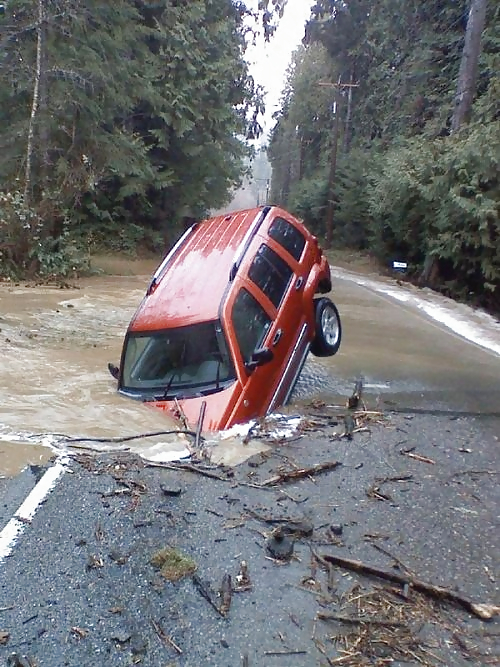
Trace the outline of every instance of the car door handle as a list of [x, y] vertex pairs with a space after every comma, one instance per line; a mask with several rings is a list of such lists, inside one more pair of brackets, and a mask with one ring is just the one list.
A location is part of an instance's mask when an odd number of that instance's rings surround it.
[[295, 288], [296, 290], [300, 290], [302, 287], [304, 283], [304, 278], [300, 276], [296, 279]]
[[275, 333], [273, 338], [272, 340], [272, 344], [273, 346], [277, 345], [281, 338], [283, 333], [281, 329], [278, 329]]

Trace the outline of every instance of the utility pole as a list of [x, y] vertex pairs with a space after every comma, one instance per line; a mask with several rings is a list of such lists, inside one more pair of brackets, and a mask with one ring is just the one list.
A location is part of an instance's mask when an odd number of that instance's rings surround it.
[[334, 104], [334, 110], [335, 114], [333, 142], [330, 163], [330, 167], [328, 183], [328, 199], [325, 226], [325, 248], [330, 250], [332, 242], [334, 214], [334, 189], [336, 173], [338, 148], [339, 132], [340, 107], [339, 90], [346, 88], [350, 90], [354, 87], [358, 87], [360, 85], [351, 83], [345, 84], [341, 84], [341, 76], [339, 76], [338, 83], [333, 83], [319, 82], [319, 85], [331, 87], [335, 89]]

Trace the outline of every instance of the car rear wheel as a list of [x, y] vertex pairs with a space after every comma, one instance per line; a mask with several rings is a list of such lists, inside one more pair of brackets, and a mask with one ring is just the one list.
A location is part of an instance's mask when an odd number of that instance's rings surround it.
[[316, 333], [310, 349], [314, 355], [319, 357], [332, 356], [338, 351], [341, 340], [341, 323], [339, 313], [334, 303], [328, 298], [314, 299]]

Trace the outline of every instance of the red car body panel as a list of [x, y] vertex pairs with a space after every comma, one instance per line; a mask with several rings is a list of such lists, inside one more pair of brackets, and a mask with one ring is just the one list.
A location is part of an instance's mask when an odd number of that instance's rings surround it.
[[[153, 401], [153, 405], [178, 415], [179, 409], [193, 428], [203, 416], [203, 430], [220, 430], [262, 415], [282, 404], [288, 395], [300, 371], [315, 333], [314, 296], [319, 291], [328, 291], [330, 287], [330, 269], [315, 237], [309, 233], [303, 224], [280, 207], [262, 207], [214, 217], [192, 227], [169, 253], [156, 272], [146, 293], [129, 326], [128, 334], [159, 331], [220, 319], [234, 367], [235, 379], [231, 385], [203, 396]], [[245, 365], [232, 321], [232, 312], [237, 296], [243, 288], [256, 299], [272, 321], [261, 345], [272, 351], [272, 359], [250, 370]], [[249, 277], [248, 272], [262, 243], [266, 245], [293, 270], [286, 292], [277, 308]], [[299, 259], [295, 259], [282, 245], [269, 235], [269, 226], [279, 217], [300, 231], [306, 242]]]

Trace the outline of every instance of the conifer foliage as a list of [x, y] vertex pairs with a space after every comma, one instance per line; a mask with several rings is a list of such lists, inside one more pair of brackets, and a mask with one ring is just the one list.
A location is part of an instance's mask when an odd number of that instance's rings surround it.
[[[329, 199], [334, 205], [333, 243], [372, 249], [382, 260], [407, 259], [414, 277], [454, 296], [466, 298], [500, 313], [500, 122], [498, 102], [500, 98], [500, 9], [498, 4], [481, 0], [462, 0], [454, 3], [432, 0], [317, 0], [311, 9], [304, 47], [297, 51], [285, 91], [283, 106], [272, 134], [269, 153], [273, 171], [272, 189], [279, 201], [305, 216], [323, 234]], [[300, 171], [286, 170], [285, 149], [293, 129], [294, 137], [308, 136]], [[327, 118], [329, 104], [330, 116], [317, 131], [307, 106], [311, 100], [316, 106], [315, 115]], [[318, 85], [329, 69], [330, 101], [319, 96]], [[333, 149], [337, 140], [338, 156], [333, 182], [328, 182]], [[316, 66], [318, 44], [328, 57]], [[309, 88], [303, 86], [304, 73], [312, 67], [315, 73], [308, 77]], [[309, 146], [320, 146], [319, 154], [310, 153]], [[337, 120], [340, 135], [334, 140]]]
[[[249, 117], [253, 123], [253, 134], [258, 128], [254, 107], [261, 104], [243, 56], [252, 13], [244, 3], [227, 0], [112, 0], [7, 0], [0, 21], [0, 244], [2, 266], [43, 269], [43, 256], [52, 254], [54, 244], [79, 230], [85, 237], [107, 230], [119, 236], [143, 228], [155, 230], [171, 243], [175, 223], [184, 216], [195, 216], [223, 203], [231, 187], [239, 182], [247, 149], [245, 139]], [[253, 15], [265, 32], [271, 33], [283, 3], [261, 2]]]

